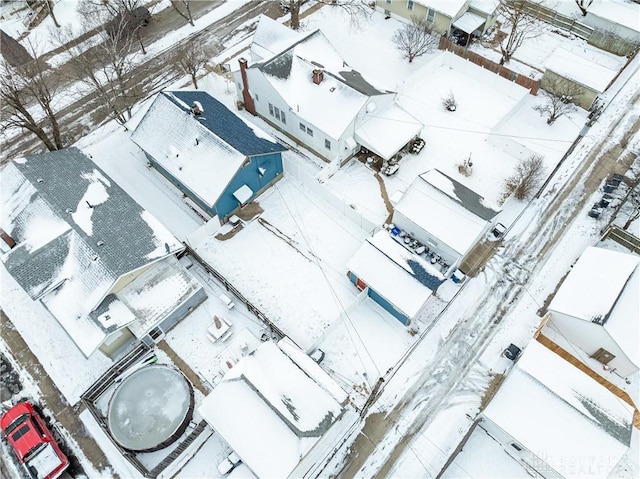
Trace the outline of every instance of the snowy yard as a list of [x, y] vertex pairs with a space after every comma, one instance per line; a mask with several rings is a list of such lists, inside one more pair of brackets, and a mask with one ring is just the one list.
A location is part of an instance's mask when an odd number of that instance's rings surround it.
[[[364, 218], [363, 224], [381, 225], [388, 215], [374, 171], [354, 159], [325, 182], [312, 188], [285, 169], [285, 177], [257, 200], [265, 213], [247, 223], [233, 238], [223, 241], [211, 234], [194, 249], [307, 353], [319, 347], [327, 354], [322, 365], [357, 403], [365, 399], [377, 379], [393, 367], [444, 306], [444, 300], [434, 297], [432, 306], [410, 331], [370, 299], [362, 296], [346, 276], [346, 263], [372, 231], [344, 215], [334, 204], [343, 204]], [[543, 155], [548, 173], [553, 169], [581, 130], [588, 113], [583, 110], [550, 126], [531, 108], [543, 99], [529, 94], [527, 90], [448, 53], [427, 55], [410, 64], [403, 60], [389, 39], [400, 24], [378, 13], [355, 29], [333, 9], [324, 7], [303, 22], [304, 29], [321, 28], [352, 67], [398, 93], [401, 104], [425, 125], [422, 136], [427, 144], [419, 155], [406, 155], [395, 177], [383, 177], [388, 195], [405, 190], [417, 175], [435, 167], [496, 203], [506, 179], [514, 169], [518, 147]], [[512, 364], [499, 354], [511, 342], [524, 347], [541, 319], [535, 314], [584, 248], [598, 241], [602, 224], [589, 217], [581, 210], [571, 229], [526, 289], [526, 294], [506, 318], [470, 374], [463, 394], [444, 406], [435, 420], [416, 435], [391, 472], [395, 477], [435, 476], [464, 434], [478, 408], [491, 373], [505, 373]], [[206, 288], [210, 298], [168, 333], [165, 340], [209, 388], [242, 356], [244, 346], [257, 347], [266, 328], [234, 297], [235, 308], [229, 310], [219, 298], [225, 288], [196, 265], [191, 270]], [[183, 242], [205, 223], [169, 182], [147, 166], [146, 159], [121, 128], [108, 124], [80, 141], [78, 146], [138, 202]], [[79, 397], [112, 363], [98, 353], [86, 360], [52, 316], [38, 303], [34, 303], [2, 267], [3, 309], [70, 404], [77, 404]], [[476, 431], [462, 453], [442, 477], [477, 476], [520, 477], [525, 470], [505, 456], [498, 445], [481, 430]], [[437, 352], [460, 318], [474, 309], [483, 289], [502, 273], [504, 259], [499, 256], [478, 278], [472, 279], [453, 308], [427, 339], [414, 364], [423, 365]], [[230, 451], [217, 434], [211, 435], [177, 477], [215, 477], [216, 464]], [[516, 57], [538, 68], [559, 45], [585, 48], [581, 42], [546, 33], [521, 48]], [[122, 478], [134, 475], [87, 413], [82, 418]], [[200, 83], [206, 91], [235, 111], [235, 88], [219, 75], [209, 75]], [[231, 322], [231, 337], [214, 342], [206, 335], [215, 315]], [[314, 174], [321, 162], [292, 151], [286, 153], [286, 162]], [[526, 204], [509, 200], [499, 221], [508, 224]], [[534, 223], [535, 208], [522, 218], [507, 244]], [[457, 112], [445, 112], [440, 99], [452, 91], [459, 103]], [[283, 137], [266, 123], [244, 111], [237, 113], [278, 138]], [[473, 174], [466, 178], [458, 173], [457, 165], [471, 156]], [[384, 411], [403, 390], [393, 390], [378, 404], [378, 411]], [[593, 56], [593, 60], [615, 68], [621, 65], [619, 57]], [[156, 52], [186, 34], [177, 32], [154, 46]], [[619, 469], [622, 477], [632, 477], [638, 469], [637, 459], [626, 459], [630, 475]], [[129, 126], [133, 130], [150, 102], [140, 106]], [[447, 282], [442, 296], [448, 299], [459, 290]], [[501, 459], [499, 468], [486, 460], [494, 454]], [[407, 385], [421, 372], [409, 368]], [[201, 25], [222, 16], [218, 8]], [[638, 451], [637, 432], [629, 456]], [[60, 13], [74, 2], [60, 1]], [[637, 377], [631, 386], [637, 393]], [[184, 78], [174, 88], [186, 85]], [[156, 6], [169, 6], [165, 0]]]

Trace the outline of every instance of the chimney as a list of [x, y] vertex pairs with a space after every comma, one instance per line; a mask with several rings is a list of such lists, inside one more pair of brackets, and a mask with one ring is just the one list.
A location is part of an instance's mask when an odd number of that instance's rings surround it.
[[200, 102], [196, 101], [194, 101], [191, 107], [191, 111], [194, 115], [198, 116], [202, 114], [204, 110]]
[[314, 69], [312, 78], [313, 82], [314, 83], [319, 85], [322, 81], [323, 79], [323, 70], [321, 69]]
[[245, 108], [248, 112], [255, 116], [257, 115], [256, 113], [254, 101], [250, 95], [249, 90], [248, 80], [246, 71], [247, 69], [247, 60], [244, 58], [240, 58], [239, 61], [240, 67], [240, 71], [243, 84], [242, 95]]
[[7, 233], [2, 229], [0, 229], [0, 236], [4, 242], [8, 245], [10, 249], [15, 248], [16, 244], [15, 240]]

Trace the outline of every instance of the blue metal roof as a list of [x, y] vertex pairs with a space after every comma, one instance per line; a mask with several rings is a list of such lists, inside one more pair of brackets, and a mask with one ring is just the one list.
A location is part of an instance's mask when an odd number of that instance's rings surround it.
[[[202, 105], [203, 113], [196, 118], [199, 122], [215, 135], [245, 156], [253, 156], [285, 151], [287, 148], [273, 140], [266, 139], [267, 134], [253, 128], [225, 106], [207, 93], [199, 91], [172, 91], [162, 93], [179, 108], [184, 111], [190, 111], [190, 107], [197, 101]], [[257, 131], [263, 134], [256, 134]]]

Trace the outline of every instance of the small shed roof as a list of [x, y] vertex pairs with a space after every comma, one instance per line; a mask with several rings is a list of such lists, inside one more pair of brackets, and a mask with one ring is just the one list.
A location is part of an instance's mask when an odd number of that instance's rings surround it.
[[430, 264], [422, 258], [409, 251], [392, 238], [387, 231], [380, 231], [366, 241], [348, 262], [347, 268], [374, 290], [410, 318], [414, 317], [427, 300], [444, 280], [444, 276]]
[[[321, 383], [328, 380], [328, 375], [316, 364], [306, 363], [302, 368], [285, 350], [292, 346], [289, 341], [284, 349], [272, 342], [266, 342], [232, 368], [223, 379], [203, 401], [198, 411], [205, 419], [225, 440], [256, 475], [261, 478], [287, 477], [306, 453], [343, 413], [343, 407], [339, 400], [345, 400], [344, 392], [337, 400]], [[316, 380], [316, 376], [324, 376], [321, 381]]]
[[362, 145], [387, 160], [393, 156], [413, 138], [419, 134], [423, 127], [422, 123], [394, 102], [385, 108], [366, 115], [362, 124], [356, 126], [355, 139]]
[[498, 208], [485, 201], [483, 197], [436, 169], [432, 169], [420, 175], [412, 183], [396, 206], [395, 210], [420, 227], [452, 248], [463, 256], [478, 238], [488, 221], [492, 220], [499, 212]]
[[640, 302], [640, 258], [636, 255], [595, 247], [588, 247], [576, 262], [549, 305], [549, 310], [568, 315], [578, 319], [602, 325], [633, 362], [640, 367], [640, 348], [638, 348], [638, 338], [640, 334], [640, 327], [638, 320], [638, 306]]
[[[557, 472], [568, 478], [606, 477], [629, 447], [631, 441], [633, 409], [596, 381], [536, 341], [532, 341], [485, 410], [483, 414], [507, 433], [516, 441], [538, 456]], [[587, 458], [584, 462], [576, 459]]]
[[[283, 151], [286, 149], [261, 130], [247, 123], [205, 92], [176, 91], [174, 92], [163, 92], [158, 95], [133, 134], [132, 139], [163, 168], [206, 204], [213, 206], [247, 157]], [[194, 116], [189, 109], [195, 100], [203, 106], [203, 114]]]
[[545, 68], [554, 72], [563, 77], [576, 82], [599, 93], [603, 92], [616, 75], [618, 73], [618, 69], [607, 66], [601, 62], [595, 61], [589, 54], [586, 48], [582, 51], [578, 49], [569, 50], [569, 48], [559, 47], [545, 60]]
[[128, 195], [79, 150], [69, 148], [18, 160], [6, 165], [1, 174], [0, 198], [4, 206], [0, 218], [1, 227], [19, 244], [2, 258], [8, 271], [33, 299], [40, 299], [55, 316], [85, 355], [89, 355], [108, 333], [123, 326], [133, 319], [130, 315], [112, 315], [104, 312], [118, 307], [117, 302], [105, 298], [118, 278], [145, 265], [181, 250], [183, 246], [172, 234]]

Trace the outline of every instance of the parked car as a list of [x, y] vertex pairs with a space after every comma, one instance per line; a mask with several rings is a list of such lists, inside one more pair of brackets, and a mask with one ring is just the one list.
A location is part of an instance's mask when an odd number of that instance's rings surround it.
[[60, 477], [69, 466], [69, 460], [61, 450], [49, 428], [30, 402], [23, 402], [14, 406], [5, 412], [0, 419], [0, 428], [14, 452], [18, 460], [31, 479], [54, 479]]
[[520, 348], [512, 343], [503, 351], [503, 356], [508, 359], [515, 361], [518, 359], [522, 352]]
[[225, 475], [232, 471], [241, 461], [240, 457], [234, 452], [231, 452], [218, 466], [218, 470], [221, 475]]

